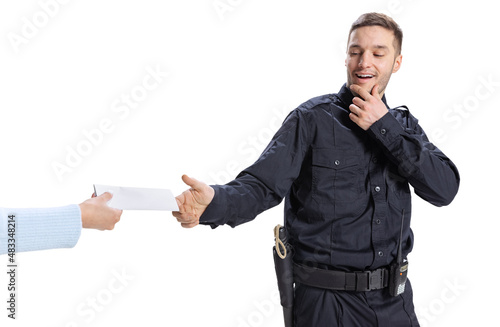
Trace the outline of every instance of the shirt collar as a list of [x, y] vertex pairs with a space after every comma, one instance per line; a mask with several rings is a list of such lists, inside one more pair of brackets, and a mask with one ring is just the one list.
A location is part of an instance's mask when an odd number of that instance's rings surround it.
[[[346, 85], [346, 83], [345, 83], [340, 90], [337, 95], [343, 103], [344, 105], [347, 110], [350, 104], [351, 106], [354, 96], [350, 90]], [[390, 108], [387, 103], [386, 98], [384, 93], [382, 100], [388, 109], [389, 108]]]

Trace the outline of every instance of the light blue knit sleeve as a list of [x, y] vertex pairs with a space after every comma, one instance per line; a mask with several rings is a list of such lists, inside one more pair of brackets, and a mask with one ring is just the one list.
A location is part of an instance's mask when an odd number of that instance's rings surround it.
[[75, 246], [80, 236], [82, 227], [80, 207], [77, 204], [60, 207], [50, 208], [28, 208], [24, 209], [0, 208], [0, 254], [7, 254], [8, 227], [9, 216], [14, 216], [15, 224], [15, 251], [17, 252], [42, 250], [60, 248], [70, 248]]

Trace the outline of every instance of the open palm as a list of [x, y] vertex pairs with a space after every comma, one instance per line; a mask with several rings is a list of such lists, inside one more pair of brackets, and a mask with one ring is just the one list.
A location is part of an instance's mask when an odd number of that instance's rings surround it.
[[175, 198], [179, 207], [179, 211], [172, 212], [173, 216], [180, 222], [182, 227], [191, 228], [199, 224], [199, 219], [214, 197], [215, 192], [213, 188], [208, 185], [193, 178], [183, 175], [182, 179], [190, 188]]

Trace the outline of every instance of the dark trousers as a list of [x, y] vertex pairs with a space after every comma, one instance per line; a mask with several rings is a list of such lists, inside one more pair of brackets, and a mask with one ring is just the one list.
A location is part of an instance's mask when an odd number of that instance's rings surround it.
[[294, 327], [418, 327], [419, 325], [415, 314], [413, 302], [413, 295], [410, 283], [408, 279], [404, 293], [396, 297], [391, 297], [386, 289], [364, 292], [334, 291], [320, 289], [300, 284], [296, 284], [294, 316], [295, 322]]

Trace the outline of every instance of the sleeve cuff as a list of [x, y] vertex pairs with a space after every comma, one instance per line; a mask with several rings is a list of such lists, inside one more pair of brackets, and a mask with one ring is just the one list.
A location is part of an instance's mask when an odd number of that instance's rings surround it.
[[204, 225], [208, 225], [215, 228], [226, 223], [224, 218], [225, 216], [226, 201], [222, 194], [220, 185], [209, 185], [214, 189], [215, 193], [214, 197], [200, 218], [200, 224]]
[[2, 222], [9, 215], [15, 215], [16, 225], [16, 252], [33, 251], [60, 248], [70, 248], [75, 246], [79, 239], [82, 227], [81, 216], [81, 212], [79, 206], [75, 204], [62, 207], [50, 208], [8, 209], [4, 209], [2, 213]]
[[393, 143], [404, 131], [402, 127], [395, 117], [389, 112], [380, 119], [374, 123], [372, 125], [368, 130], [368, 134], [375, 139], [386, 146]]

